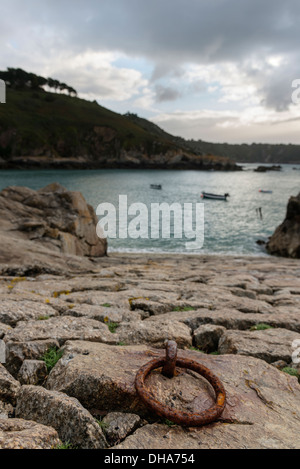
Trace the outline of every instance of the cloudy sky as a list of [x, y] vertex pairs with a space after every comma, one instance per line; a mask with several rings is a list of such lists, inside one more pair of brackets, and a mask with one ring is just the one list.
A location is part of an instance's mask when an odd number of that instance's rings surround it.
[[0, 68], [17, 67], [63, 81], [77, 89], [81, 97], [91, 100], [95, 99], [102, 105], [120, 113], [133, 112], [154, 122], [172, 134], [206, 141], [238, 143], [243, 142], [300, 143], [300, 104], [292, 103], [292, 82], [300, 77], [300, 0], [48, 0], [10, 0], [1, 4], [0, 25]]

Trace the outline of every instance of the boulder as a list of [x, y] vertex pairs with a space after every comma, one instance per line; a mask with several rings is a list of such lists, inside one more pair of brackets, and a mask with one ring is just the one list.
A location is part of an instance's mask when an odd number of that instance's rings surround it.
[[226, 330], [225, 327], [215, 325], [208, 324], [201, 326], [197, 329], [194, 332], [193, 338], [195, 346], [206, 353], [210, 353], [214, 352], [218, 350], [219, 341], [222, 336]]
[[142, 424], [142, 420], [139, 415], [134, 414], [117, 412], [113, 412], [108, 414], [102, 419], [105, 435], [110, 445], [119, 443], [123, 440], [130, 434], [134, 432]]
[[0, 419], [0, 449], [28, 449], [26, 450], [35, 449], [54, 449], [61, 443], [55, 429], [37, 423], [32, 421], [27, 421], [20, 419]]
[[0, 399], [1, 401], [10, 403], [14, 405], [16, 401], [16, 396], [18, 392], [20, 387], [20, 383], [13, 378], [10, 374], [4, 367], [4, 366], [0, 364]]
[[[41, 265], [43, 258], [49, 257], [50, 250], [60, 263], [61, 255], [71, 256], [101, 257], [106, 255], [107, 249], [107, 240], [98, 238], [96, 231], [96, 226], [98, 222], [94, 209], [87, 203], [81, 193], [68, 191], [57, 183], [53, 183], [43, 189], [36, 191], [23, 187], [8, 187], [0, 192], [1, 247], [0, 252], [0, 258], [3, 263], [29, 262], [28, 252], [33, 253], [31, 262], [37, 261]], [[6, 250], [10, 247], [9, 238], [13, 238], [15, 244], [14, 249]], [[16, 253], [9, 257], [8, 253]], [[52, 263], [48, 259], [47, 266]]]
[[283, 222], [274, 232], [266, 246], [267, 250], [270, 254], [286, 257], [288, 257], [300, 259], [300, 192], [298, 196], [290, 198], [288, 203], [286, 216]]
[[178, 347], [182, 348], [192, 346], [192, 337], [190, 328], [184, 324], [177, 321], [160, 321], [158, 328], [155, 323], [147, 321], [137, 321], [135, 322], [130, 322], [121, 324], [117, 331], [120, 341], [125, 344], [151, 344], [151, 345], [163, 348], [165, 340], [176, 340]]
[[45, 362], [40, 360], [25, 360], [22, 365], [18, 375], [18, 380], [21, 384], [26, 385], [36, 385], [43, 384], [46, 378], [47, 374], [47, 367]]
[[103, 449], [108, 446], [103, 433], [99, 425], [86, 409], [84, 409], [77, 399], [71, 398], [60, 392], [50, 391], [38, 386], [22, 386], [17, 397], [17, 404], [15, 412], [17, 418], [21, 418], [25, 420], [33, 420], [38, 423], [55, 428], [60, 438], [64, 442], [70, 442], [72, 446], [82, 449]]

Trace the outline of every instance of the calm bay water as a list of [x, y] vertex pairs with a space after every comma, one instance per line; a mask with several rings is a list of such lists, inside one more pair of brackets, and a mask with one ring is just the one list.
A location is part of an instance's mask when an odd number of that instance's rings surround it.
[[[297, 195], [300, 190], [300, 165], [282, 165], [282, 172], [254, 173], [255, 165], [244, 165], [245, 171], [237, 173], [233, 172], [215, 172], [152, 170], [104, 170], [82, 171], [72, 170], [0, 171], [0, 189], [10, 186], [24, 186], [34, 189], [39, 189], [52, 182], [58, 182], [70, 190], [82, 192], [86, 199], [95, 209], [100, 203], [109, 202], [118, 207], [118, 195], [128, 195], [128, 205], [137, 202], [141, 202], [149, 206], [154, 202], [181, 203], [202, 203], [200, 196], [202, 191], [223, 194], [228, 192], [230, 196], [227, 202], [208, 200], [204, 200], [205, 208], [205, 241], [201, 253], [257, 255], [265, 254], [263, 249], [255, 243], [257, 239], [266, 239], [284, 219], [288, 200], [291, 195]], [[185, 247], [186, 239], [134, 240], [130, 239], [109, 239], [109, 251], [158, 252], [192, 252]], [[157, 191], [150, 188], [150, 184], [162, 184], [162, 191]], [[256, 208], [262, 207], [263, 220], [257, 216]], [[272, 195], [259, 193], [260, 189], [273, 191]], [[299, 170], [293, 170], [294, 166]]]

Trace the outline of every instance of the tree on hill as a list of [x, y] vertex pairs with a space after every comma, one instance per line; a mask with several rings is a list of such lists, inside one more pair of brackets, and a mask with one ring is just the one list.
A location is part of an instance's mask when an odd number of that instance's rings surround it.
[[43, 90], [43, 87], [47, 85], [50, 89], [54, 89], [56, 93], [58, 90], [63, 91], [67, 91], [70, 96], [77, 96], [77, 91], [73, 88], [64, 83], [62, 83], [55, 79], [49, 78], [45, 78], [37, 75], [33, 73], [29, 73], [19, 68], [16, 69], [12, 68], [8, 68], [7, 71], [0, 71], [0, 79], [4, 80], [7, 86], [7, 87], [19, 90], [26, 89], [39, 90]]

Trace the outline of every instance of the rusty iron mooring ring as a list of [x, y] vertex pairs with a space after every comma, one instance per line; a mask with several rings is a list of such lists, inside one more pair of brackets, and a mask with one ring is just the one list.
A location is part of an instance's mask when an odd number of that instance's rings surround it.
[[187, 369], [193, 370], [202, 376], [211, 384], [215, 391], [216, 395], [216, 403], [208, 409], [200, 413], [194, 413], [175, 409], [163, 404], [153, 397], [153, 395], [145, 388], [145, 380], [152, 370], [162, 367], [165, 368], [169, 358], [161, 358], [150, 361], [138, 370], [135, 380], [135, 386], [138, 394], [143, 403], [158, 415], [182, 426], [189, 426], [194, 427], [208, 424], [216, 420], [222, 413], [225, 407], [226, 401], [226, 395], [224, 387], [218, 378], [206, 367], [193, 360], [181, 358], [176, 358], [176, 366]]

